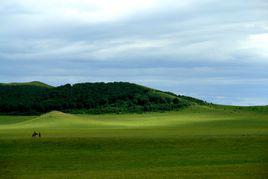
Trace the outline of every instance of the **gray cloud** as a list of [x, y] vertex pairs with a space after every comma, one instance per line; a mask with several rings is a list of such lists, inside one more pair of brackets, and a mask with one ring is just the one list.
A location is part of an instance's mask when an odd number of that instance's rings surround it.
[[[248, 105], [268, 104], [268, 94], [265, 90], [268, 86], [268, 74], [267, 70], [268, 64], [268, 3], [264, 0], [254, 0], [247, 2], [241, 0], [233, 1], [206, 0], [201, 2], [194, 0], [184, 3], [173, 0], [164, 1], [150, 0], [147, 5], [142, 1], [126, 1], [121, 5], [127, 9], [113, 7], [109, 8], [106, 4], [110, 1], [101, 0], [99, 4], [92, 1], [88, 4], [83, 1], [68, 0], [66, 4], [62, 0], [50, 1], [40, 1], [26, 0], [24, 4], [18, 0], [3, 0], [0, 4], [0, 21], [2, 25], [0, 31], [0, 78], [1, 82], [39, 80], [55, 85], [87, 81], [129, 81], [139, 83], [164, 90], [193, 96], [217, 103]], [[118, 0], [114, 4], [122, 2]]]

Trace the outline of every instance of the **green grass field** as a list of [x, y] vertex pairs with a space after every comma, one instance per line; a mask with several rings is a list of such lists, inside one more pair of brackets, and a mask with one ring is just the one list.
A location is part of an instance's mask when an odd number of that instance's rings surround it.
[[[220, 106], [222, 107], [194, 107], [175, 112], [132, 114], [78, 115], [66, 114], [54, 111], [40, 116], [0, 116], [0, 178], [133, 178], [268, 178], [268, 108], [259, 110], [236, 109]], [[35, 130], [42, 132], [42, 138], [32, 138], [31, 134]]]

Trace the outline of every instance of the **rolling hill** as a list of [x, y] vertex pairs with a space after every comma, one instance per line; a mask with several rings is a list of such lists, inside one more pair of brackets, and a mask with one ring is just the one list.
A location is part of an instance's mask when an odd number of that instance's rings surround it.
[[55, 110], [72, 113], [125, 113], [153, 111], [168, 111], [175, 110], [194, 105], [203, 105], [207, 103], [204, 101], [190, 97], [173, 94], [175, 93], [166, 92], [127, 82], [99, 83], [81, 83], [72, 85], [68, 84], [62, 86], [54, 87], [48, 85], [41, 82], [33, 81], [35, 82], [23, 83], [10, 83], [0, 84], [0, 113], [5, 114], [40, 114]]
[[51, 88], [54, 86], [51, 86], [42, 82], [38, 81], [33, 81], [31, 82], [20, 82], [22, 83], [18, 82], [4, 83], [0, 83], [0, 85], [7, 86], [35, 86], [40, 87]]

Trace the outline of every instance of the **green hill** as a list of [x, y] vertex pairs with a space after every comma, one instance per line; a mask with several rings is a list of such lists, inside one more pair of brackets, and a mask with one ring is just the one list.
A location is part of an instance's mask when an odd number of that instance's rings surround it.
[[72, 85], [68, 84], [56, 87], [52, 87], [40, 82], [32, 82], [28, 83], [18, 83], [0, 84], [0, 113], [5, 114], [40, 114], [55, 110], [71, 113], [137, 113], [151, 111], [166, 111], [175, 110], [194, 105], [202, 105], [206, 104], [204, 101], [189, 97], [174, 94], [169, 92], [165, 92], [135, 84], [125, 82], [103, 83], [81, 83]]
[[0, 83], [0, 85], [11, 86], [33, 86], [42, 87], [51, 88], [54, 86], [51, 86], [42, 82], [37, 81], [33, 81], [31, 82], [20, 82], [4, 83]]

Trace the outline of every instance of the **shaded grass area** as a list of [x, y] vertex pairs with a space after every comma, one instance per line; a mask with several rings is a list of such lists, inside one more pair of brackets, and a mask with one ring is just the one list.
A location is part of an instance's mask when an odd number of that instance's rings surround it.
[[[0, 178], [131, 178], [250, 178], [268, 178], [268, 121], [267, 114], [244, 111], [199, 109], [190, 109], [178, 112], [122, 115], [71, 115], [55, 112], [36, 118], [30, 117], [24, 120], [9, 119], [14, 121], [0, 124]], [[31, 139], [32, 125], [43, 133], [43, 138]]]
[[[141, 138], [63, 138], [34, 140], [24, 139], [1, 140], [1, 152], [0, 163], [0, 169], [2, 177], [26, 177], [24, 178], [57, 176], [62, 177], [71, 175], [84, 176], [90, 174], [91, 177], [100, 177], [106, 176], [116, 177], [132, 175], [135, 173], [135, 177], [172, 176], [187, 175], [192, 176], [207, 176], [212, 175], [242, 177], [248, 175], [254, 177], [263, 177], [268, 176], [268, 172], [264, 169], [268, 166], [268, 158], [267, 154], [268, 142], [266, 136], [247, 136], [225, 137], [215, 137], [202, 136], [198, 137], [145, 139]], [[161, 171], [158, 176], [156, 171]]]

